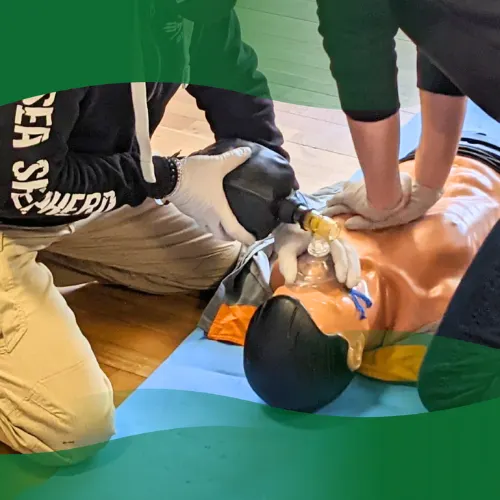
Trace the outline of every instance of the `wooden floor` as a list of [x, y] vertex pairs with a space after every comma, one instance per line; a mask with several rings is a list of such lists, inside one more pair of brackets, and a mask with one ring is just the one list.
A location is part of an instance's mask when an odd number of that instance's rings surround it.
[[[117, 406], [154, 371], [195, 328], [204, 305], [200, 299], [193, 296], [153, 297], [121, 289], [91, 285], [62, 291], [75, 313], [83, 333], [89, 340], [102, 368], [109, 377], [115, 392], [115, 401]], [[293, 87], [285, 89], [282, 84], [284, 75], [290, 72], [286, 67], [282, 74], [271, 70], [268, 75], [275, 99], [282, 101], [275, 103], [278, 123], [286, 139], [286, 148], [292, 156], [292, 161], [303, 190], [310, 191], [350, 176], [358, 167], [345, 118], [340, 110], [317, 107], [317, 88], [311, 90], [311, 84], [297, 73]], [[182, 150], [185, 154], [211, 144], [213, 138], [203, 113], [197, 109], [193, 99], [184, 91], [180, 91], [168, 106], [166, 115], [153, 140], [154, 150], [166, 155]], [[401, 114], [402, 123], [406, 123], [419, 110], [414, 93], [415, 86], [414, 49], [401, 35], [398, 39], [398, 50], [403, 52], [403, 101], [406, 105]], [[277, 0], [256, 2], [248, 0], [239, 2], [254, 16], [263, 16], [259, 23], [263, 26], [277, 16], [276, 11]], [[309, 0], [289, 0], [297, 15], [290, 15], [284, 20], [292, 27], [297, 21], [315, 24], [309, 12], [315, 2]], [[316, 107], [296, 105], [296, 102], [312, 102]], [[327, 88], [326, 77], [322, 72], [322, 89]], [[272, 58], [281, 56], [277, 53], [261, 64], [269, 65]], [[8, 452], [7, 448], [0, 446], [0, 454]], [[329, 86], [335, 87], [328, 75]], [[324, 102], [328, 102], [329, 95], [325, 94]], [[320, 50], [316, 39], [315, 50]], [[254, 10], [245, 6], [252, 4]]]

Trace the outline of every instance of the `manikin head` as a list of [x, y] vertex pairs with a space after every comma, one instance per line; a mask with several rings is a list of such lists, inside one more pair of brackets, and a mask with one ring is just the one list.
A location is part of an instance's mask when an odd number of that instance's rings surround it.
[[[364, 336], [362, 332], [362, 323], [347, 290], [338, 283], [332, 271], [326, 279], [313, 285], [304, 281], [292, 286], [286, 286], [276, 265], [271, 276], [271, 285], [274, 291], [273, 297], [260, 306], [252, 318], [245, 338], [244, 355], [244, 368], [248, 382], [257, 395], [270, 406], [293, 411], [314, 412], [336, 399], [346, 388], [354, 377], [354, 372], [360, 367], [364, 345]], [[360, 331], [352, 331], [352, 324], [360, 324]], [[312, 273], [321, 274], [319, 267], [313, 266]], [[305, 254], [300, 259], [307, 264], [310, 258]]]

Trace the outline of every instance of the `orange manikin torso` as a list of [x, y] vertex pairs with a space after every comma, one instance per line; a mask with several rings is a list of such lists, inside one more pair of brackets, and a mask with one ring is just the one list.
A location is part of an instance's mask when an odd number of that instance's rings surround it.
[[[342, 237], [354, 245], [360, 254], [362, 270], [362, 283], [356, 288], [371, 297], [374, 306], [366, 310], [366, 319], [362, 320], [352, 301], [344, 288], [334, 284], [316, 290], [284, 286], [276, 266], [273, 272], [272, 285], [276, 295], [288, 295], [299, 299], [322, 332], [329, 334], [339, 333], [348, 337], [362, 331], [366, 350], [393, 344], [408, 336], [440, 321], [460, 281], [484, 240], [500, 217], [500, 175], [478, 161], [462, 157], [457, 157], [446, 184], [442, 198], [422, 219], [401, 227], [371, 232], [351, 232], [343, 230]], [[401, 164], [401, 170], [414, 176], [414, 160]]]

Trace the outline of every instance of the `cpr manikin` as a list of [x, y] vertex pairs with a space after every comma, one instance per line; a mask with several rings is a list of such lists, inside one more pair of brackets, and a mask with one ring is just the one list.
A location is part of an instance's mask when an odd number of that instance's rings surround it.
[[[421, 220], [405, 226], [376, 232], [343, 232], [342, 237], [348, 239], [357, 249], [361, 258], [362, 282], [351, 292], [336, 282], [329, 258], [321, 253], [321, 244], [312, 251], [318, 256], [304, 255], [299, 266], [299, 279], [295, 285], [286, 287], [275, 263], [271, 278], [273, 296], [257, 309], [241, 338], [232, 341], [244, 345], [244, 363], [246, 376], [254, 391], [269, 405], [291, 410], [312, 412], [331, 402], [342, 393], [357, 372], [381, 380], [396, 382], [416, 382], [426, 347], [437, 327], [460, 281], [486, 237], [500, 217], [500, 174], [486, 163], [458, 153], [441, 199]], [[414, 175], [414, 160], [401, 163], [401, 170]]]

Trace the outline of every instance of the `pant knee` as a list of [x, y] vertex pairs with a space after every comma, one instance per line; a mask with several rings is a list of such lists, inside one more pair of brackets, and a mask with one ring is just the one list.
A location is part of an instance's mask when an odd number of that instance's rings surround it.
[[76, 405], [72, 408], [68, 408], [54, 429], [49, 429], [46, 438], [46, 445], [51, 451], [41, 459], [48, 458], [50, 462], [52, 454], [61, 465], [74, 465], [91, 458], [109, 442], [115, 432], [114, 416], [115, 412], [113, 403], [112, 392], [106, 397], [102, 397], [100, 401], [86, 405]]
[[6, 439], [6, 444], [18, 452], [31, 455], [34, 460], [49, 466], [74, 465], [90, 458], [104, 446], [115, 433], [114, 420], [115, 410], [111, 385], [103, 373], [98, 370], [95, 374], [86, 369], [77, 370], [80, 375], [86, 374], [88, 378], [73, 386], [74, 377], [59, 377], [37, 386], [29, 398], [25, 399], [9, 416], [8, 422], [2, 425]]

